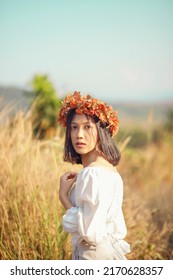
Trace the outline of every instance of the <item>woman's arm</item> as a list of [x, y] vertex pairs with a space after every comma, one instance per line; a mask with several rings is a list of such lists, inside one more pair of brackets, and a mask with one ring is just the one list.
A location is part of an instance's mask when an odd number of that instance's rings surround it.
[[108, 214], [109, 208], [112, 203], [112, 199], [114, 199], [114, 205], [115, 217], [121, 210], [122, 202], [123, 186], [122, 181], [118, 176], [116, 182], [108, 186], [108, 177], [101, 173], [95, 169], [90, 169], [90, 170], [83, 172], [83, 177], [80, 177], [76, 185], [75, 191], [78, 202], [78, 207], [73, 207], [67, 211], [63, 218], [63, 225], [64, 229], [68, 232], [73, 232], [77, 231], [81, 237], [85, 240], [90, 243], [99, 243], [106, 234], [107, 232], [107, 228]]
[[70, 207], [74, 207], [73, 206], [69, 198], [69, 192], [71, 189], [73, 185], [76, 180], [77, 176], [77, 173], [73, 172], [68, 172], [61, 176], [60, 181], [59, 198], [62, 204], [66, 210], [72, 208]]
[[83, 172], [76, 184], [75, 193], [77, 203], [78, 207], [73, 207], [67, 210], [66, 214], [63, 217], [63, 225], [64, 229], [68, 232], [78, 232], [81, 238], [89, 242], [95, 243], [100, 242], [105, 233], [106, 213], [107, 213], [108, 205], [107, 200], [108, 202], [107, 193], [110, 198], [110, 195], [107, 191], [106, 194], [101, 195], [102, 183], [105, 187], [107, 183], [107, 176], [105, 180], [101, 180], [105, 178], [99, 174], [95, 169], [90, 171], [90, 169]]

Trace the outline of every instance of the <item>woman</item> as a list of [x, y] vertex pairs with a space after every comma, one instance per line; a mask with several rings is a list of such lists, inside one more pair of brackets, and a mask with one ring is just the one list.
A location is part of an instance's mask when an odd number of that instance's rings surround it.
[[78, 174], [74, 172], [67, 172], [61, 177], [59, 195], [61, 202], [67, 211], [63, 218], [63, 226], [65, 231], [71, 233], [72, 237], [72, 248], [73, 246], [72, 258], [80, 260], [103, 259], [107, 260], [120, 259], [126, 259], [125, 255], [130, 251], [128, 243], [123, 240], [126, 235], [126, 227], [122, 211], [123, 189], [123, 183], [121, 178], [115, 167], [118, 163], [120, 159], [120, 153], [111, 137], [117, 133], [119, 121], [116, 112], [113, 111], [112, 107], [90, 96], [81, 96], [78, 91], [73, 94], [66, 97], [62, 103], [58, 118], [58, 122], [66, 127], [66, 133], [64, 153], [64, 161], [83, 165], [83, 169]]

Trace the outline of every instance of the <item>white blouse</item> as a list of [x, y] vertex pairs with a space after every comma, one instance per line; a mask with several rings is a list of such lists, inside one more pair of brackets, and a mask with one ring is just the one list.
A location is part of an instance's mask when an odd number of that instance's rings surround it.
[[120, 174], [113, 170], [107, 169], [103, 167], [98, 167], [88, 166], [79, 172], [76, 182], [70, 193], [70, 199], [74, 207], [67, 210], [62, 222], [65, 231], [71, 233], [72, 237], [72, 244], [75, 245], [79, 244], [83, 240], [95, 244], [100, 242], [105, 237], [112, 234], [116, 240], [122, 240], [126, 235], [127, 231], [122, 210], [123, 192], [123, 183]]

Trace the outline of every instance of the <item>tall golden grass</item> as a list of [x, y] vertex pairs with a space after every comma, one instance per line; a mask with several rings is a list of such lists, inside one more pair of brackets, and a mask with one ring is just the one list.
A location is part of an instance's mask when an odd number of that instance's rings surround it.
[[[11, 260], [18, 259], [56, 259], [71, 259], [71, 253], [70, 238], [62, 229], [61, 221], [64, 210], [61, 205], [58, 198], [59, 179], [62, 174], [69, 170], [80, 170], [81, 166], [67, 164], [62, 161], [63, 145], [63, 138], [57, 130], [57, 137], [51, 140], [40, 141], [32, 138], [32, 127], [29, 113], [25, 116], [23, 112], [18, 112], [11, 123], [9, 118], [4, 118], [5, 114], [5, 109], [0, 115], [0, 231], [0, 259], [7, 259]], [[128, 229], [127, 240], [131, 245], [132, 252], [128, 255], [128, 259], [169, 259], [173, 258], [173, 213], [172, 209], [173, 201], [173, 174], [172, 170], [173, 162], [173, 151], [171, 143], [165, 141], [158, 145], [149, 144], [145, 149], [139, 150], [129, 149], [127, 144], [128, 138], [125, 143], [118, 143], [122, 150], [122, 160], [118, 168], [124, 180], [124, 201], [123, 208]]]

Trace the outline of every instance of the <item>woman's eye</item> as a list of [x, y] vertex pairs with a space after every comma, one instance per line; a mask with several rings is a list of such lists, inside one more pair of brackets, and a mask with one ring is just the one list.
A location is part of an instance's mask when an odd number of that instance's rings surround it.
[[86, 125], [85, 127], [86, 129], [90, 129], [92, 127], [90, 125]]
[[77, 129], [77, 126], [72, 126], [71, 129], [73, 130]]

